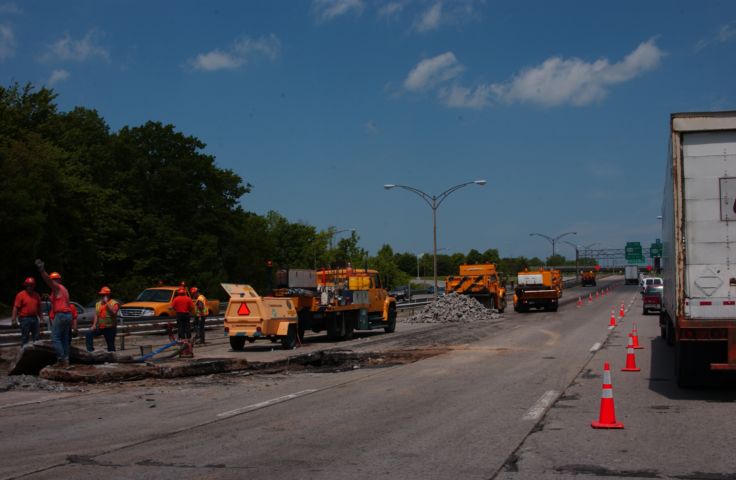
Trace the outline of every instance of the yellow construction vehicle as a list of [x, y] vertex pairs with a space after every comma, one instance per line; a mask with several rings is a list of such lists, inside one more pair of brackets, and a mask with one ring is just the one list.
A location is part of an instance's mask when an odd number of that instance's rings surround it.
[[230, 297], [224, 317], [224, 334], [228, 337], [233, 350], [242, 350], [247, 340], [250, 344], [259, 339], [268, 339], [274, 342], [280, 341], [284, 348], [295, 348], [297, 340], [298, 315], [291, 298], [260, 297], [250, 285], [234, 284], [220, 284]]
[[558, 301], [562, 293], [562, 285], [560, 271], [542, 269], [537, 271], [531, 271], [525, 270], [518, 273], [517, 280], [517, 286], [515, 290], [513, 299], [515, 312], [526, 312], [533, 308], [543, 308], [544, 310], [557, 311], [558, 307]]
[[447, 293], [453, 292], [474, 297], [481, 303], [487, 307], [497, 309], [500, 313], [504, 312], [506, 305], [506, 290], [504, 284], [499, 278], [495, 264], [475, 264], [473, 265], [460, 265], [459, 270], [459, 276], [447, 276], [445, 287]]
[[299, 317], [298, 328], [299, 338], [303, 338], [304, 332], [309, 329], [316, 333], [326, 331], [329, 337], [335, 339], [351, 339], [355, 330], [368, 330], [382, 328], [388, 333], [394, 332], [396, 324], [396, 301], [382, 286], [379, 273], [375, 270], [345, 268], [312, 271], [308, 270], [294, 270], [277, 272], [277, 288], [274, 292], [274, 297], [291, 298]]
[[596, 286], [596, 272], [592, 270], [588, 271], [583, 271], [581, 275], [581, 286]]

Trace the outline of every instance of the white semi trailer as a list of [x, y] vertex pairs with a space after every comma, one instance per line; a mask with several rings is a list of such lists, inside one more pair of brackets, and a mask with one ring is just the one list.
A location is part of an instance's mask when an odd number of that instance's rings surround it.
[[736, 112], [678, 113], [671, 115], [671, 132], [662, 209], [662, 219], [664, 296], [660, 324], [662, 336], [676, 349], [675, 372], [679, 386], [691, 386], [733, 378], [725, 373], [736, 370]]

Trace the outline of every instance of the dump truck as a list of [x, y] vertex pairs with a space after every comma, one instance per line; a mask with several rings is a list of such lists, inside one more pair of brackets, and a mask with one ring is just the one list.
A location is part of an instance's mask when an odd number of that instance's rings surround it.
[[[325, 269], [314, 271], [311, 275], [302, 270], [302, 275], [291, 275], [287, 273], [277, 273], [277, 287], [274, 291], [274, 297], [291, 298], [298, 315], [298, 335], [301, 340], [308, 329], [318, 334], [324, 330], [331, 339], [352, 339], [355, 330], [365, 330], [382, 329], [387, 333], [394, 333], [396, 325], [396, 300], [383, 288], [378, 270], [344, 268], [342, 269]], [[297, 277], [299, 282], [294, 283]]]
[[222, 287], [230, 296], [224, 316], [224, 335], [229, 338], [229, 342], [232, 349], [238, 351], [243, 349], [246, 341], [252, 343], [259, 339], [265, 339], [275, 342], [281, 342], [282, 347], [288, 349], [294, 348], [297, 344], [298, 324], [298, 315], [291, 298], [260, 297], [251, 286], [243, 284], [234, 284], [222, 283]]
[[471, 265], [459, 265], [459, 275], [455, 276], [448, 276], [445, 283], [446, 293], [454, 292], [460, 294], [471, 296], [487, 307], [497, 309], [499, 313], [503, 313], [506, 306], [506, 290], [504, 285], [499, 278], [495, 264], [471, 264]]
[[670, 116], [669, 150], [662, 207], [662, 258], [663, 302], [659, 321], [662, 337], [675, 348], [674, 369], [679, 386], [693, 386], [702, 383], [717, 383], [734, 378], [726, 373], [736, 371], [736, 111], [699, 113], [675, 113]]
[[562, 294], [561, 285], [561, 277], [559, 277], [559, 281], [555, 280], [555, 271], [547, 270], [529, 271], [518, 272], [517, 281], [517, 285], [515, 289], [513, 298], [514, 304], [514, 308], [516, 312], [527, 312], [533, 308], [542, 308], [546, 311], [557, 311], [558, 307], [559, 299]]
[[[135, 301], [123, 304], [120, 308], [120, 317], [125, 320], [137, 319], [143, 317], [176, 317], [175, 311], [170, 304], [180, 286], [158, 286], [146, 289], [139, 294]], [[216, 299], [207, 301], [209, 315], [219, 315], [219, 300]], [[186, 294], [190, 295], [189, 288], [185, 288]]]
[[581, 286], [585, 287], [586, 286], [596, 286], [596, 272], [592, 270], [588, 271], [583, 271], [581, 275]]

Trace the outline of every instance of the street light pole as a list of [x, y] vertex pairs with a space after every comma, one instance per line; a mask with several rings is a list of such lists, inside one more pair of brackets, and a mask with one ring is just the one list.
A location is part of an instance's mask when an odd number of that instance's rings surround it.
[[579, 249], [578, 245], [571, 243], [573, 242], [565, 241], [564, 240], [560, 243], [564, 243], [567, 244], [571, 246], [575, 249], [575, 263], [576, 283], [579, 279]]
[[550, 242], [552, 246], [552, 257], [556, 256], [555, 255], [555, 245], [557, 241], [564, 237], [568, 235], [576, 235], [578, 232], [565, 232], [555, 237], [551, 237], [540, 233], [530, 233], [529, 236], [538, 236], [544, 238]]
[[447, 197], [454, 192], [466, 186], [475, 184], [481, 186], [486, 185], [487, 180], [474, 180], [476, 181], [467, 182], [453, 186], [438, 195], [430, 195], [423, 191], [410, 186], [393, 184], [385, 184], [384, 187], [387, 190], [394, 188], [402, 188], [418, 195], [429, 205], [433, 213], [433, 253], [434, 287], [434, 298], [436, 301], [438, 294], [437, 269], [437, 228], [436, 213], [438, 208]]

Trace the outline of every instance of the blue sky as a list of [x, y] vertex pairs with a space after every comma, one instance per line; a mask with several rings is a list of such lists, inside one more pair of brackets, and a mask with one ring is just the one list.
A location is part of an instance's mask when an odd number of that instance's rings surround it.
[[[451, 195], [438, 211], [438, 245], [452, 251], [498, 248], [503, 256], [548, 256], [550, 244], [528, 234], [578, 231], [572, 242], [622, 249], [626, 241], [652, 242], [658, 234], [669, 116], [671, 112], [736, 109], [736, 2], [596, 2], [404, 0], [220, 1], [42, 1], [0, 2], [0, 81], [51, 86], [58, 94], [62, 110], [79, 105], [98, 110], [114, 130], [152, 120], [174, 124], [179, 130], [202, 139], [221, 167], [233, 169], [255, 187], [242, 201], [244, 208], [260, 213], [272, 210], [319, 227], [356, 228], [364, 247], [374, 253], [385, 242], [399, 251], [426, 252], [432, 248], [431, 209], [408, 191], [382, 189], [384, 183], [406, 184], [434, 194], [468, 180], [487, 179], [486, 187], [470, 186]], [[572, 258], [572, 248], [562, 245], [558, 251]]]

